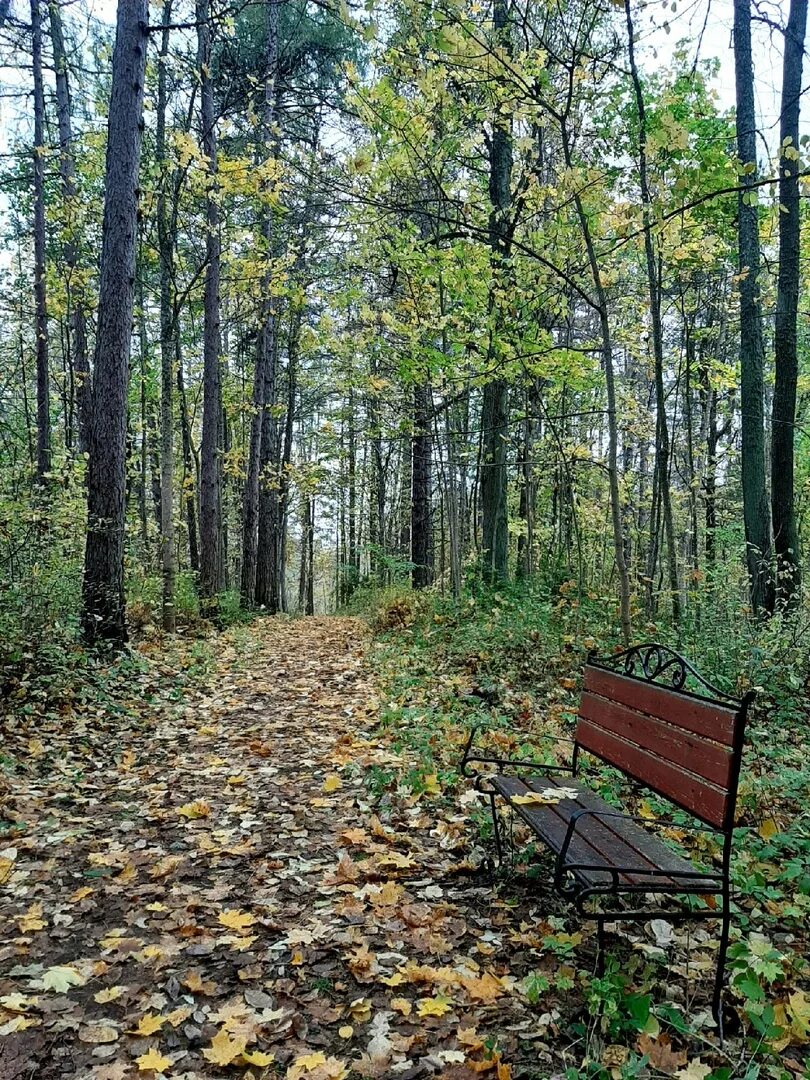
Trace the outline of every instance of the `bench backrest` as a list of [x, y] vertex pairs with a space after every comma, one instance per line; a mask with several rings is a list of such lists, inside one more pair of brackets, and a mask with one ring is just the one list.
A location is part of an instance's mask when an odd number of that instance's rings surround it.
[[606, 659], [589, 658], [584, 671], [584, 685], [575, 737], [577, 745], [717, 829], [728, 833], [733, 825], [744, 730], [751, 694], [741, 701], [729, 698], [723, 701], [682, 689], [688, 677], [693, 677], [720, 697], [721, 693], [704, 681], [684, 659], [662, 645], [642, 645]]

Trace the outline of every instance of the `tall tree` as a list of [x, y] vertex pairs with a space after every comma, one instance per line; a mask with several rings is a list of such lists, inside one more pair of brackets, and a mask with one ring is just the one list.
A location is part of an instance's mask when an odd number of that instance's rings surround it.
[[[275, 393], [275, 371], [277, 324], [276, 300], [271, 294], [271, 270], [269, 265], [265, 275], [262, 321], [259, 337], [254, 373], [252, 403], [253, 409], [247, 458], [243, 511], [241, 601], [244, 607], [252, 607], [255, 603], [257, 570], [259, 505], [263, 434], [269, 433], [271, 426], [270, 406]], [[278, 145], [275, 130], [277, 107], [279, 43], [279, 9], [281, 0], [268, 0], [266, 6], [266, 41], [264, 93], [262, 124], [262, 141], [268, 148]], [[275, 214], [272, 207], [267, 206], [263, 218], [263, 236], [268, 261], [274, 249]]]
[[167, 97], [167, 67], [171, 32], [172, 0], [165, 0], [163, 11], [158, 82], [156, 142], [155, 150], [157, 162], [161, 172], [156, 209], [159, 256], [160, 294], [160, 364], [161, 373], [160, 422], [160, 518], [162, 586], [162, 621], [164, 630], [173, 634], [176, 625], [175, 606], [175, 535], [173, 505], [174, 445], [173, 393], [174, 389], [174, 337], [176, 330], [172, 307], [172, 292], [174, 239], [166, 189], [172, 182], [168, 167], [166, 129]]
[[419, 589], [430, 585], [432, 578], [433, 547], [431, 513], [431, 494], [432, 416], [430, 388], [428, 382], [420, 382], [413, 387], [413, 432], [411, 440], [412, 467], [411, 472], [411, 542], [412, 582], [414, 588]]
[[203, 371], [203, 412], [200, 457], [200, 594], [206, 611], [213, 613], [217, 596], [224, 585], [221, 545], [221, 426], [222, 402], [220, 359], [221, 345], [220, 310], [220, 214], [217, 195], [217, 155], [214, 89], [211, 67], [212, 57], [210, 9], [208, 0], [196, 0], [196, 14], [198, 41], [197, 62], [200, 80], [200, 107], [202, 134], [202, 148], [208, 171], [206, 190], [206, 265], [204, 295]]
[[673, 620], [677, 624], [681, 617], [681, 606], [670, 481], [670, 440], [664, 381], [664, 357], [660, 294], [657, 263], [652, 228], [652, 200], [649, 186], [647, 152], [647, 121], [643, 90], [635, 55], [634, 28], [630, 0], [624, 0], [628, 37], [628, 54], [638, 120], [638, 159], [647, 282], [649, 297], [656, 394], [656, 453], [657, 489], [660, 494], [663, 512], [664, 530], [667, 544], [668, 568]]
[[734, 0], [734, 41], [736, 104], [737, 148], [741, 172], [738, 205], [738, 236], [740, 323], [741, 472], [746, 552], [752, 609], [757, 612], [771, 612], [774, 605], [774, 588], [770, 565], [770, 519], [765, 479], [764, 394], [763, 378], [764, 352], [760, 290], [760, 244], [757, 199], [756, 121], [755, 116], [750, 0]]
[[85, 636], [90, 643], [105, 641], [120, 647], [126, 642], [123, 551], [125, 522], [127, 395], [133, 311], [139, 170], [143, 113], [148, 17], [146, 0], [119, 0], [113, 61], [105, 174], [105, 195], [97, 329], [94, 359], [93, 404], [89, 443], [87, 542], [85, 556], [82, 623]]
[[68, 363], [72, 379], [75, 404], [76, 445], [80, 454], [87, 451], [91, 409], [91, 383], [87, 341], [87, 298], [79, 262], [78, 206], [71, 99], [67, 59], [59, 0], [50, 0], [49, 9], [51, 37], [54, 63], [59, 144], [59, 165], [65, 217], [65, 237], [62, 248], [67, 280], [67, 298], [69, 329], [69, 352]]
[[808, 0], [791, 0], [784, 45], [780, 125], [779, 178], [779, 261], [774, 341], [775, 379], [772, 414], [771, 481], [771, 505], [774, 545], [777, 562], [776, 592], [779, 600], [789, 608], [795, 606], [801, 581], [799, 541], [794, 494], [794, 438], [798, 368], [797, 341], [797, 317], [800, 281], [800, 250], [801, 228], [799, 178], [799, 127], [803, 58], [807, 21]]
[[[508, 575], [507, 453], [509, 430], [509, 386], [504, 376], [500, 374], [488, 378], [483, 391], [482, 414], [482, 451], [480, 489], [481, 493], [483, 570], [486, 581], [504, 580]], [[492, 130], [488, 138], [490, 215], [489, 240], [491, 249], [492, 283], [490, 295], [491, 323], [489, 355], [489, 369], [496, 368], [502, 363], [500, 333], [502, 326], [500, 293], [504, 290], [510, 246], [510, 230], [509, 213], [512, 199], [511, 186], [513, 157], [511, 113], [501, 111], [497, 104], [493, 111]], [[511, 52], [507, 0], [493, 0], [494, 47], [496, 51]]]
[[42, 33], [41, 0], [31, 0], [32, 62], [34, 90], [34, 136], [33, 159], [34, 199], [34, 288], [36, 343], [37, 427], [37, 477], [43, 483], [51, 465], [51, 433], [49, 379], [48, 319], [46, 296], [46, 238], [44, 168], [46, 149], [45, 140], [45, 106], [42, 61]]

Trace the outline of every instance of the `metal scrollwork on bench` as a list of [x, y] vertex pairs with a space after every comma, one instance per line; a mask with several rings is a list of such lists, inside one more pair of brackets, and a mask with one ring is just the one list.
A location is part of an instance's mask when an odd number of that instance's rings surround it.
[[738, 699], [710, 683], [683, 657], [667, 646], [659, 643], [646, 643], [634, 646], [612, 656], [598, 657], [593, 653], [589, 655], [588, 662], [597, 666], [620, 671], [629, 676], [653, 683], [663, 684], [674, 690], [685, 690], [687, 678], [691, 678], [713, 697], [736, 703]]

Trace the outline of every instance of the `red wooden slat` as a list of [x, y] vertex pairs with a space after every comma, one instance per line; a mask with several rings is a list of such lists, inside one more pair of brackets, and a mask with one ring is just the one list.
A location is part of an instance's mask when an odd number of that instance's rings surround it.
[[575, 737], [582, 747], [619, 768], [627, 774], [713, 826], [720, 828], [724, 827], [727, 801], [727, 792], [663, 759], [593, 724], [585, 718], [579, 718]]
[[585, 689], [710, 739], [732, 747], [737, 712], [734, 708], [696, 698], [684, 693], [586, 664], [584, 671], [584, 681]]
[[596, 727], [604, 728], [674, 764], [690, 771], [724, 789], [728, 789], [731, 772], [731, 754], [729, 749], [686, 731], [682, 728], [586, 691], [581, 698], [579, 715], [593, 723]]

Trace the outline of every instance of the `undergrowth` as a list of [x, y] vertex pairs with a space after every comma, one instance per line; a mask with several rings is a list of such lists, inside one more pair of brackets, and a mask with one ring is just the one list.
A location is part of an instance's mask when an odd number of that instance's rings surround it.
[[[680, 628], [637, 620], [635, 641], [660, 641], [679, 649], [711, 683], [734, 695], [756, 690], [740, 784], [734, 850], [734, 940], [730, 954], [730, 999], [739, 1018], [737, 1039], [727, 1064], [701, 1074], [716, 1079], [810, 1076], [810, 940], [807, 933], [810, 920], [810, 738], [806, 613], [759, 624], [726, 592], [698, 594]], [[555, 758], [541, 735], [573, 734], [583, 661], [590, 650], [605, 654], [618, 648], [613, 600], [579, 593], [571, 581], [554, 591], [528, 586], [468, 593], [459, 599], [404, 590], [365, 594], [365, 612], [376, 634], [372, 654], [381, 685], [381, 723], [389, 729], [395, 747], [409, 750], [410, 766], [404, 777], [393, 770], [367, 778], [370, 793], [379, 797], [396, 784], [410, 786], [416, 794], [436, 787], [437, 797], [447, 798], [461, 785], [457, 767], [468, 730], [477, 725], [503, 756], [527, 756], [547, 762]], [[627, 1010], [633, 1003], [694, 1049], [707, 1046], [706, 1014], [674, 1009], [649, 966], [617, 978], [591, 982], [583, 995], [613, 1020], [596, 1029], [591, 1048], [598, 1056], [570, 1075], [596, 1077], [649, 1075], [649, 1062], [639, 1050], [637, 1025]], [[688, 817], [657, 799], [632, 791], [617, 772], [590, 762], [589, 778], [606, 799], [649, 814], [670, 813], [675, 834]], [[485, 848], [490, 839], [487, 814], [469, 809], [471, 843]], [[717, 842], [704, 840], [689, 853], [701, 862], [718, 856]], [[629, 1044], [612, 1067], [600, 1053], [611, 1041]], [[689, 846], [689, 834], [682, 830], [679, 839]]]

